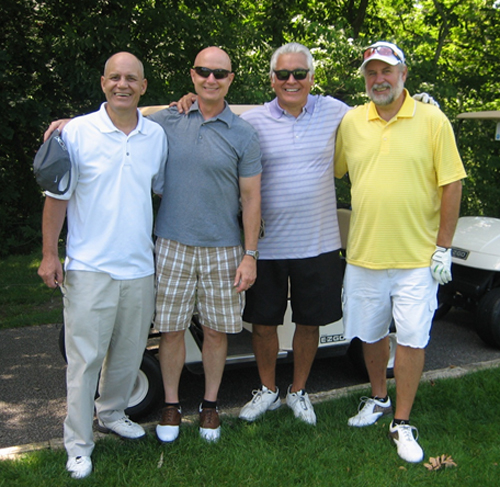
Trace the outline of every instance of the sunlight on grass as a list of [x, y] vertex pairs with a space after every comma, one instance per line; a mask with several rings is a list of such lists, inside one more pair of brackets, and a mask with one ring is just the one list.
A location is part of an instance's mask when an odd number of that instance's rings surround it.
[[11, 256], [0, 260], [0, 328], [6, 328], [62, 322], [62, 301], [60, 295], [47, 287], [37, 274], [41, 259], [41, 250], [29, 255]]
[[[346, 423], [349, 416], [357, 407], [359, 396], [368, 391], [317, 404], [318, 426], [314, 427], [298, 422], [287, 407], [283, 407], [250, 424], [233, 417], [222, 417], [222, 438], [217, 444], [208, 444], [199, 438], [197, 425], [184, 423], [178, 440], [172, 444], [159, 444], [151, 430], [144, 441], [130, 442], [108, 438], [98, 441], [93, 454], [94, 470], [90, 477], [80, 482], [71, 482], [64, 468], [66, 457], [64, 451], [40, 451], [27, 454], [16, 460], [0, 460], [0, 486], [48, 487], [74, 485], [111, 487], [120, 486], [181, 486], [280, 487], [290, 485], [360, 487], [380, 485], [388, 487], [421, 486], [486, 487], [498, 485], [500, 452], [500, 417], [498, 413], [500, 368], [477, 372], [457, 379], [436, 379], [422, 384], [415, 404], [413, 421], [419, 430], [421, 444], [425, 451], [425, 460], [445, 454], [452, 457], [457, 466], [430, 471], [422, 464], [409, 464], [398, 458], [394, 445], [387, 438], [389, 417], [368, 428], [349, 428]], [[394, 396], [394, 386], [388, 392]]]

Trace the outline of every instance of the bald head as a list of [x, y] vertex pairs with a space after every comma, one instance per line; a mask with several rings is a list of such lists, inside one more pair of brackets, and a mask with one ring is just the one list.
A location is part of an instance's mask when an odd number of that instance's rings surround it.
[[144, 70], [143, 63], [134, 55], [128, 52], [120, 52], [111, 56], [106, 62], [104, 68], [104, 75], [105, 77], [116, 63], [125, 64], [129, 65], [131, 69], [135, 71], [144, 79]]
[[232, 71], [231, 65], [231, 61], [227, 53], [223, 50], [217, 47], [213, 46], [206, 48], [199, 52], [195, 59], [194, 66], [198, 66], [214, 68], [225, 69]]

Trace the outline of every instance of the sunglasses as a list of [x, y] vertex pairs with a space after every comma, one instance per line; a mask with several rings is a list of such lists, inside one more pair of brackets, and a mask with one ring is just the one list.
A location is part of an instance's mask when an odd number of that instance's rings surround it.
[[204, 67], [194, 67], [195, 72], [200, 76], [204, 78], [208, 78], [212, 73], [214, 76], [214, 78], [218, 80], [227, 78], [231, 72], [229, 70], [223, 69], [212, 69]]
[[380, 55], [385, 56], [394, 56], [398, 61], [402, 63], [403, 61], [399, 55], [391, 48], [387, 46], [378, 46], [374, 47], [370, 47], [366, 49], [363, 55], [363, 60], [367, 60], [368, 59], [373, 55], [378, 52]]
[[309, 69], [302, 69], [298, 68], [300, 69], [290, 70], [284, 70], [286, 69], [278, 70], [274, 70], [274, 72], [278, 80], [283, 81], [287, 81], [292, 73], [296, 81], [304, 80], [307, 76], [309, 71]]

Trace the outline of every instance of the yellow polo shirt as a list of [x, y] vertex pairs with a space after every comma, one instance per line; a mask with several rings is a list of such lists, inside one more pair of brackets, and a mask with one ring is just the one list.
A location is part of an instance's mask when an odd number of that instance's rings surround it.
[[415, 101], [405, 89], [405, 100], [398, 114], [388, 122], [380, 118], [372, 102], [349, 111], [344, 117], [338, 130], [335, 158], [335, 176], [340, 178], [348, 171], [352, 186], [352, 212], [347, 251], [347, 263], [373, 269], [399, 268], [403, 269], [429, 267], [431, 256], [435, 249], [440, 217], [441, 187], [466, 177], [465, 171], [456, 146], [454, 134], [450, 122], [437, 107]]

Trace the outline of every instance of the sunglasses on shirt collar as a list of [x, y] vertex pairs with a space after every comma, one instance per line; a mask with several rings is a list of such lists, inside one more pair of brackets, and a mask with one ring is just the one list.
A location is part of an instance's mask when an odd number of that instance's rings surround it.
[[220, 79], [224, 79], [228, 77], [230, 73], [230, 71], [225, 69], [212, 69], [204, 67], [199, 67], [199, 66], [193, 68], [198, 75], [204, 78], [208, 78], [211, 74], [213, 74], [215, 79], [220, 80]]
[[275, 74], [277, 79], [281, 81], [285, 81], [289, 79], [290, 75], [294, 74], [293, 75], [295, 80], [299, 81], [303, 80], [307, 77], [309, 70], [310, 69], [302, 69], [298, 68], [300, 69], [290, 70], [283, 69], [279, 70], [274, 70], [274, 74]]

